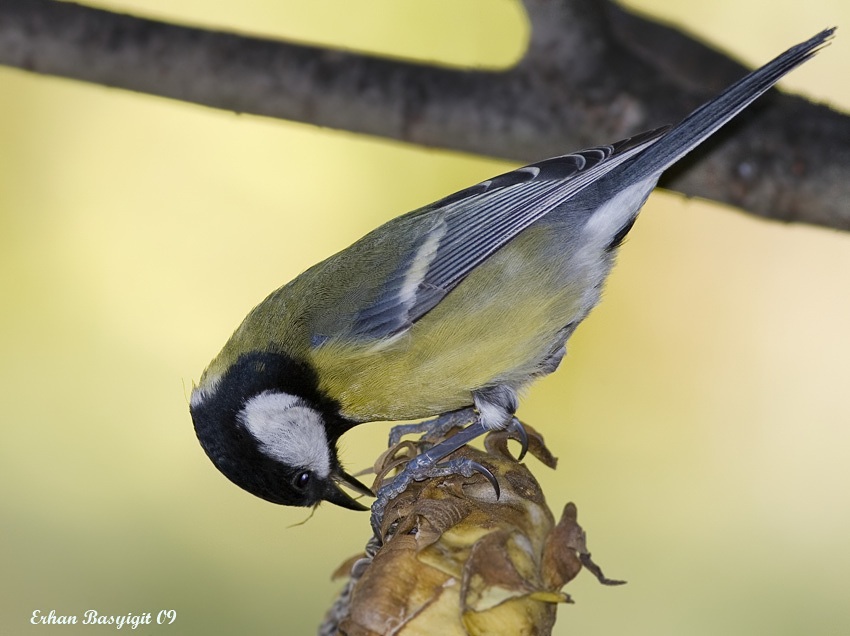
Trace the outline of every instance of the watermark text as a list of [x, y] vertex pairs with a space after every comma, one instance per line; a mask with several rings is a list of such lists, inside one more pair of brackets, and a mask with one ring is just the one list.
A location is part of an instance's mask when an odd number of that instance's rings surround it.
[[131, 613], [117, 615], [105, 614], [93, 609], [87, 610], [80, 615], [70, 614], [59, 614], [53, 609], [46, 612], [37, 608], [31, 615], [30, 623], [34, 625], [93, 625], [112, 626], [116, 629], [128, 628], [135, 629], [142, 625], [171, 625], [177, 620], [177, 610], [165, 609], [155, 612]]

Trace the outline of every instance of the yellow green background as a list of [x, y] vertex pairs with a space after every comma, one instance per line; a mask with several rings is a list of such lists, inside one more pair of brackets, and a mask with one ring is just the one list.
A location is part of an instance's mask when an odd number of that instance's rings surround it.
[[[369, 533], [366, 516], [324, 505], [304, 525], [309, 511], [276, 507], [238, 490], [214, 469], [196, 442], [186, 406], [189, 388], [244, 314], [271, 290], [390, 217], [508, 168], [511, 164], [184, 104], [0, 67], [0, 497], [0, 634], [109, 633], [115, 628], [32, 627], [33, 610], [63, 614], [178, 611], [175, 625], [136, 630], [148, 634], [312, 634], [340, 584], [328, 580], [338, 563], [360, 550]], [[849, 634], [850, 621], [850, 233], [764, 222], [715, 206], [658, 192], [651, 198], [624, 248], [601, 305], [575, 335], [562, 370], [532, 388], [520, 415], [543, 431], [561, 463], [556, 473], [536, 464], [553, 509], [575, 500], [594, 555], [609, 576], [630, 580], [626, 587], [605, 589], [585, 574], [567, 588], [578, 603], [561, 608], [556, 633], [588, 635]], [[506, 0], [230, 0], [104, 0], [99, 5], [182, 22], [463, 65], [504, 67], [520, 56], [528, 31], [517, 3]], [[850, 5], [841, 0], [684, 2], [633, 0], [630, 5], [679, 24], [754, 66], [828, 25], [845, 26], [831, 46], [782, 85], [850, 112]], [[386, 425], [363, 426], [344, 438], [343, 458], [351, 469], [367, 465], [385, 444]]]

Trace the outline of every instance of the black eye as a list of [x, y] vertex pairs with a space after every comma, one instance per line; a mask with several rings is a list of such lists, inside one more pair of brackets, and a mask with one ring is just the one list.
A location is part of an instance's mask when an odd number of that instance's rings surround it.
[[312, 475], [310, 471], [303, 471], [296, 476], [294, 483], [295, 487], [302, 490], [306, 488], [309, 484], [312, 478]]

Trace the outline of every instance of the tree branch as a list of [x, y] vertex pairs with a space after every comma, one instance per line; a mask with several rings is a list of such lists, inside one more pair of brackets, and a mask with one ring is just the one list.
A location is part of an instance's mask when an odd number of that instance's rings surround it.
[[[676, 121], [743, 74], [745, 68], [678, 31], [627, 12], [608, 0], [524, 0], [533, 31], [528, 51], [516, 67], [498, 72], [455, 69], [168, 24], [52, 0], [0, 0], [0, 63], [32, 71], [148, 93], [224, 109], [299, 121], [421, 144], [522, 161], [529, 161], [615, 140], [641, 130]], [[850, 117], [775, 90], [666, 179], [664, 186], [682, 193], [726, 203], [768, 218], [850, 229], [850, 121]]]

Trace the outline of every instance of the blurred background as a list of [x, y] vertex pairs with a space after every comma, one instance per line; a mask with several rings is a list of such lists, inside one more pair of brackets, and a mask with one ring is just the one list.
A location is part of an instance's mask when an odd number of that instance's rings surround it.
[[[187, 408], [188, 390], [249, 309], [275, 288], [385, 220], [513, 166], [501, 162], [233, 113], [0, 68], [0, 417], [3, 421], [0, 448], [0, 633], [88, 633], [92, 628], [31, 626], [32, 612], [120, 614], [177, 610], [175, 625], [143, 628], [142, 634], [312, 634], [341, 585], [328, 579], [338, 564], [361, 549], [370, 532], [366, 516], [322, 505], [308, 522], [309, 511], [276, 507], [240, 491], [215, 470], [196, 441]], [[566, 501], [576, 501], [595, 558], [609, 576], [630, 581], [624, 588], [602, 588], [586, 573], [568, 587], [577, 604], [561, 608], [556, 634], [849, 634], [850, 532], [850, 234], [760, 221], [728, 209], [659, 192], [653, 195], [623, 249], [601, 305], [576, 333], [562, 370], [534, 386], [519, 414], [542, 431], [561, 462], [557, 472], [534, 466], [557, 516]], [[506, 0], [313, 0], [104, 0], [91, 4], [181, 22], [462, 65], [508, 66], [521, 55], [528, 30], [518, 3]], [[850, 5], [840, 0], [683, 3], [670, 0], [631, 0], [628, 5], [686, 28], [754, 66], [828, 25], [850, 26]], [[780, 85], [850, 112], [850, 33], [840, 30], [832, 46]], [[387, 426], [375, 423], [346, 435], [342, 456], [351, 469], [365, 467], [384, 446]]]

